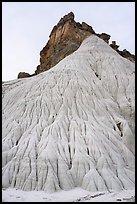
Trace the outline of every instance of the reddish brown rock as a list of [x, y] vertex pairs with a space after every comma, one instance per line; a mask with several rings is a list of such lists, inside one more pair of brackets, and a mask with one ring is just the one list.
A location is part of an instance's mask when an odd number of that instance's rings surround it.
[[103, 33], [101, 34], [97, 34], [97, 36], [104, 40], [106, 43], [109, 43], [109, 40], [111, 36], [109, 34]]
[[110, 45], [113, 49], [117, 51], [119, 47], [120, 46], [116, 45], [116, 41], [112, 41], [112, 45], [111, 43]]
[[[53, 28], [49, 36], [49, 39], [45, 47], [41, 50], [40, 55], [40, 63], [36, 68], [34, 74], [29, 74], [24, 72], [20, 72], [18, 76], [18, 78], [30, 77], [36, 75], [49, 69], [56, 65], [60, 61], [67, 56], [71, 54], [78, 49], [84, 39], [93, 34], [97, 35], [99, 37], [109, 44], [110, 35], [105, 33], [98, 34], [96, 33], [95, 32], [91, 26], [84, 22], [80, 23], [79, 22], [75, 22], [73, 12], [70, 12], [62, 18], [60, 20]], [[117, 44], [116, 46], [116, 41], [112, 41], [112, 44], [110, 44], [111, 47], [118, 52], [121, 56], [126, 58], [134, 62], [135, 60], [135, 55], [133, 55], [129, 52], [126, 50], [127, 51], [122, 51], [118, 50], [119, 46]]]
[[24, 72], [19, 72], [18, 77], [19, 78], [24, 78], [32, 76], [28, 73]]
[[119, 54], [123, 57], [133, 62], [135, 62], [135, 55], [130, 53], [130, 52], [125, 49], [122, 51], [118, 51]]
[[76, 50], [77, 50], [84, 39], [92, 34], [96, 34], [95, 33], [91, 26], [90, 26], [84, 22], [81, 24], [74, 21], [74, 15], [71, 11], [68, 15], [65, 15], [53, 29], [51, 32], [49, 40], [45, 47], [44, 47], [40, 53], [40, 64], [41, 65], [37, 66], [37, 70], [35, 71], [37, 74], [44, 71], [49, 69], [55, 65], [60, 61], [67, 56], [71, 54]]
[[119, 45], [116, 44], [116, 41], [112, 41], [112, 44], [109, 45], [115, 50], [123, 57], [133, 62], [135, 62], [135, 55], [131, 54], [130, 52], [125, 49], [122, 51], [121, 51], [117, 48], [119, 48]]

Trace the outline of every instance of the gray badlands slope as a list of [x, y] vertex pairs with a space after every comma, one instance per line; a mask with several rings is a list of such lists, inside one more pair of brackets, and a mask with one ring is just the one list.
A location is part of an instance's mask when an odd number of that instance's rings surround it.
[[79, 49], [72, 54], [68, 56], [51, 69], [33, 77], [29, 78], [19, 79], [3, 83], [3, 101], [2, 120], [3, 124], [2, 129], [3, 136], [2, 141], [3, 153], [3, 167], [2, 171], [3, 187], [13, 187], [25, 190], [43, 190], [47, 192], [53, 192], [60, 189], [67, 190], [72, 189], [78, 186], [93, 192], [96, 191], [130, 189], [134, 189], [135, 180], [134, 169], [135, 160], [134, 151], [134, 144], [135, 140], [134, 127], [135, 120], [134, 115], [134, 107], [135, 81], [134, 77], [135, 67], [134, 63], [122, 57], [105, 42], [101, 39], [94, 35], [85, 39]]

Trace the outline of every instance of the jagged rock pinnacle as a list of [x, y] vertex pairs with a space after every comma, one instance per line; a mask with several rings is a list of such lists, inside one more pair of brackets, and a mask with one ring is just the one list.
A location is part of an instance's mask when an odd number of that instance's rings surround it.
[[93, 28], [84, 22], [82, 22], [82, 24], [75, 22], [74, 17], [74, 15], [71, 11], [70, 13], [66, 15], [62, 18], [60, 20], [56, 26], [55, 25], [52, 31], [51, 30], [50, 38], [47, 44], [42, 50], [40, 53], [40, 64], [37, 68], [36, 73], [37, 74], [44, 71], [49, 69], [55, 65], [65, 57], [69, 55], [78, 49], [78, 48], [84, 39], [92, 34], [93, 34], [96, 32], [92, 29]]
[[[43, 48], [40, 53], [40, 63], [36, 68], [35, 73], [29, 76], [33, 76], [45, 71], [51, 68], [67, 56], [71, 54], [78, 49], [81, 44], [85, 38], [86, 38], [93, 34], [97, 35], [99, 37], [109, 44], [109, 40], [111, 36], [109, 34], [103, 33], [99, 34], [95, 32], [91, 26], [84, 22], [80, 23], [74, 20], [75, 16], [73, 12], [70, 12], [59, 20], [59, 22], [53, 28], [49, 36], [49, 39], [47, 43]], [[135, 60], [135, 56], [131, 54], [126, 52], [120, 51], [116, 48], [117, 46], [113, 44], [109, 45], [114, 49], [122, 56], [134, 62]], [[19, 73], [18, 78], [21, 78], [28, 77], [28, 75], [20, 74]]]

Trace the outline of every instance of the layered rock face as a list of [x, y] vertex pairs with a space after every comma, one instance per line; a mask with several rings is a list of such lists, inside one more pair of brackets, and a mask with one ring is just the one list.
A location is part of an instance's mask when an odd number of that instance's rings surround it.
[[[41, 50], [40, 55], [40, 63], [37, 67], [35, 71], [32, 75], [27, 73], [21, 72], [18, 74], [18, 78], [24, 78], [29, 76], [31, 77], [40, 73], [46, 71], [54, 66], [63, 59], [78, 49], [84, 39], [93, 34], [97, 35], [98, 37], [102, 39], [107, 43], [109, 44], [109, 40], [111, 36], [109, 34], [103, 33], [99, 34], [95, 32], [91, 26], [84, 22], [80, 23], [75, 21], [74, 18], [74, 13], [70, 12], [62, 18], [60, 20], [56, 26], [54, 26], [53, 30], [52, 30], [47, 43], [45, 47]], [[118, 50], [119, 45], [116, 45], [116, 41], [113, 41], [110, 45], [113, 49], [117, 51], [123, 57], [128, 59], [133, 62], [135, 61], [135, 56], [133, 55], [129, 52], [124, 50], [122, 51]]]
[[135, 189], [135, 85], [135, 64], [121, 56], [104, 41], [96, 35], [93, 34], [84, 40], [79, 48], [72, 54], [66, 57], [51, 69], [47, 71], [30, 78], [19, 79], [3, 83], [2, 128], [2, 173], [3, 187], [13, 187], [25, 190], [42, 190], [48, 192], [54, 192], [62, 189], [67, 190], [79, 187], [91, 191], [119, 191], [125, 189]]
[[51, 37], [50, 38], [47, 44], [42, 50], [40, 53], [40, 64], [37, 68], [36, 73], [37, 74], [41, 72], [45, 71], [49, 69], [55, 65], [64, 58], [72, 53], [76, 50], [77, 50], [80, 45], [84, 39], [94, 33], [95, 33], [91, 26], [87, 25], [86, 23], [82, 22], [82, 24], [74, 22], [74, 15], [72, 12], [63, 17], [53, 29], [49, 37]]

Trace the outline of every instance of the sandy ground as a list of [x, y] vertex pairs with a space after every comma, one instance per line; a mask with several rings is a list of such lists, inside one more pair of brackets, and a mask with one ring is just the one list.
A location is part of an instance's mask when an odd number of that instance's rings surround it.
[[76, 188], [72, 190], [68, 191], [61, 191], [53, 193], [47, 193], [43, 191], [26, 191], [18, 190], [14, 188], [8, 188], [6, 189], [2, 189], [2, 202], [135, 202], [135, 190], [124, 190], [120, 192], [94, 192], [94, 193], [84, 190], [80, 188]]

